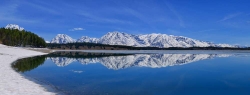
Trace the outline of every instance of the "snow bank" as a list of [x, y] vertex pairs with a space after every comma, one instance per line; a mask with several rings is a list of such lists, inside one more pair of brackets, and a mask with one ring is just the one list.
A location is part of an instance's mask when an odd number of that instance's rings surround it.
[[16, 72], [11, 68], [11, 64], [18, 59], [21, 58], [46, 54], [34, 51], [23, 49], [15, 47], [11, 47], [0, 44], [0, 85], [0, 91], [1, 95], [53, 95], [57, 94], [54, 92], [53, 91], [52, 87], [49, 86], [44, 84], [40, 85], [35, 83], [39, 83], [39, 82], [35, 80], [30, 78], [31, 79], [24, 78], [23, 76]]

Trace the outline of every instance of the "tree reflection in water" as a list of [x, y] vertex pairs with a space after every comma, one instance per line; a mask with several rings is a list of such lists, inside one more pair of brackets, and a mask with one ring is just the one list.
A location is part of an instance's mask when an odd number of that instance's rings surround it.
[[20, 59], [15, 62], [12, 64], [12, 68], [18, 72], [20, 72], [24, 73], [24, 72], [32, 70], [36, 68], [44, 63], [46, 59], [46, 56], [44, 55], [42, 56], [38, 56], [26, 58]]

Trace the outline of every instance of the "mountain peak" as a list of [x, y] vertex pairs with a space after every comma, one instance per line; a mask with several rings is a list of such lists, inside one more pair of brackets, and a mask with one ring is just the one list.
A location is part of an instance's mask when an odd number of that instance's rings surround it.
[[109, 32], [105, 35], [129, 35], [127, 33], [116, 31], [112, 31], [114, 32]]
[[123, 32], [113, 31], [115, 32], [108, 32], [108, 33], [101, 37], [100, 42], [100, 43], [104, 44], [117, 45], [124, 45], [133, 46], [137, 46], [141, 45], [137, 42], [135, 35], [128, 34]]
[[67, 36], [69, 35], [63, 34], [57, 34], [57, 36]]
[[97, 38], [91, 38], [87, 36], [82, 36], [81, 38], [76, 41], [79, 42], [83, 42], [94, 43], [98, 43], [99, 41], [99, 39]]
[[67, 43], [71, 43], [76, 42], [76, 40], [65, 34], [57, 34], [56, 37], [53, 38], [50, 43], [65, 43], [63, 44]]
[[19, 26], [20, 25], [14, 24], [8, 24], [8, 26], [7, 24], [5, 28], [8, 29], [17, 29], [21, 31], [25, 29], [24, 28]]

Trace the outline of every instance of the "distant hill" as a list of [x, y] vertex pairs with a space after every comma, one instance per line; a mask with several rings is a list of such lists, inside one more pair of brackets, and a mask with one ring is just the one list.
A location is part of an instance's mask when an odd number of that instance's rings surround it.
[[13, 24], [9, 24], [4, 28], [5, 27], [1, 28], [0, 29], [0, 43], [5, 45], [14, 46], [18, 46], [25, 47], [23, 46], [34, 47], [45, 47], [46, 45], [46, 41], [45, 43], [44, 39], [33, 33], [28, 31], [25, 31], [24, 28], [17, 26], [19, 25]]

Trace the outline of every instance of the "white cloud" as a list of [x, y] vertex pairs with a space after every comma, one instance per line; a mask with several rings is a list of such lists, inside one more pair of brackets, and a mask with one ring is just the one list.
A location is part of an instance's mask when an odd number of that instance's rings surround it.
[[83, 71], [71, 70], [69, 70], [75, 73], [82, 73]]
[[80, 28], [74, 28], [69, 30], [70, 31], [81, 31], [86, 29]]

